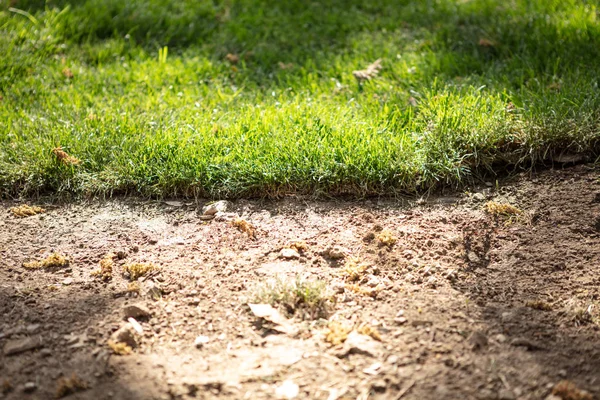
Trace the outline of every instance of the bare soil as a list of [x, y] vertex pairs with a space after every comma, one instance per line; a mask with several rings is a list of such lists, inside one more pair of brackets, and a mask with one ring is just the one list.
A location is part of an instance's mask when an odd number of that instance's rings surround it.
[[[48, 399], [57, 397], [61, 379], [75, 374], [88, 387], [66, 397], [76, 399], [265, 399], [292, 396], [298, 384], [298, 399], [544, 399], [559, 381], [568, 380], [598, 399], [600, 388], [600, 175], [594, 166], [582, 165], [567, 169], [525, 174], [491, 186], [484, 184], [468, 193], [413, 202], [401, 199], [321, 202], [290, 198], [278, 202], [236, 201], [229, 208], [257, 228], [254, 239], [225, 220], [204, 221], [200, 217], [202, 202], [171, 204], [128, 199], [60, 204], [35, 204], [47, 208], [43, 214], [18, 219], [8, 211], [19, 202], [0, 203], [0, 244], [0, 399]], [[255, 317], [248, 307], [258, 286], [276, 278], [293, 280], [299, 278], [325, 281], [335, 302], [327, 319], [302, 320], [299, 315], [289, 317], [295, 332], [282, 333]], [[107, 345], [110, 335], [128, 323], [123, 316], [125, 305], [143, 304], [152, 316], [138, 319], [143, 329], [132, 355], [115, 355]], [[333, 346], [325, 340], [329, 321], [338, 321], [349, 326], [367, 325], [380, 333], [381, 341], [362, 335], [363, 344]], [[161, 268], [140, 280], [140, 293], [129, 292], [122, 265], [132, 262], [152, 262]], [[22, 263], [42, 259], [56, 251], [70, 258], [70, 266], [52, 269], [25, 269]], [[525, 212], [512, 220], [487, 214], [483, 206], [489, 200], [511, 203]], [[119, 253], [110, 282], [91, 275], [108, 252]], [[281, 248], [296, 241], [304, 241], [308, 248], [298, 259], [282, 259]], [[354, 282], [360, 292], [347, 285], [344, 268], [353, 262], [369, 266]], [[385, 246], [373, 238], [384, 228], [399, 238], [393, 246]], [[28, 337], [34, 348], [14, 354], [8, 349]], [[335, 244], [347, 252], [342, 259], [332, 259], [326, 250]], [[197, 336], [206, 336], [208, 342], [195, 346]], [[148, 295], [160, 290], [160, 298]]]

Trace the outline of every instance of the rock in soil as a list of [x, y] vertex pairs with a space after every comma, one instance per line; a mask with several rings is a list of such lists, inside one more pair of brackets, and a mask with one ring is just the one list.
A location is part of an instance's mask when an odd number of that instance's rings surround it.
[[203, 209], [203, 215], [208, 216], [213, 216], [219, 212], [226, 212], [230, 202], [223, 200], [206, 205]]
[[120, 342], [126, 344], [132, 348], [136, 348], [138, 345], [134, 330], [129, 324], [127, 324], [116, 331], [111, 335], [111, 339], [115, 342]]
[[152, 315], [148, 308], [141, 304], [133, 304], [131, 305], [124, 306], [122, 311], [124, 319], [130, 318], [141, 319], [148, 318]]
[[10, 340], [5, 344], [3, 349], [4, 355], [13, 355], [32, 350], [42, 347], [43, 343], [41, 336], [37, 336], [33, 337], [29, 337], [21, 339]]

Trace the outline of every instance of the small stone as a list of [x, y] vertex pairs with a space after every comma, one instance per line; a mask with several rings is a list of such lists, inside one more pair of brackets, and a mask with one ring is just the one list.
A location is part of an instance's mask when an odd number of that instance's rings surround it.
[[299, 393], [299, 386], [295, 383], [289, 380], [285, 380], [281, 385], [277, 387], [275, 392], [278, 399], [293, 399], [297, 397]]
[[431, 288], [436, 288], [437, 286], [437, 279], [433, 276], [432, 276], [427, 280], [426, 285]]
[[141, 319], [148, 318], [152, 315], [148, 308], [141, 304], [134, 304], [128, 305], [123, 307], [122, 312], [124, 319], [130, 318]]
[[470, 251], [469, 253], [468, 251], [467, 257], [469, 261], [470, 262], [476, 264], [481, 262], [480, 257], [474, 252]]
[[381, 353], [381, 344], [373, 339], [369, 336], [352, 331], [345, 340], [343, 350], [336, 355], [340, 358], [346, 357], [351, 354], [360, 354], [376, 358], [378, 358]]
[[67, 286], [72, 284], [74, 280], [72, 279], [74, 278], [67, 278], [62, 281], [63, 286], [64, 285]]
[[398, 317], [394, 319], [394, 322], [399, 325], [402, 325], [406, 323], [407, 322], [407, 318], [405, 317]]
[[336, 245], [335, 245], [326, 250], [325, 253], [326, 256], [332, 259], [341, 259], [345, 257], [349, 252], [348, 250], [340, 246]]
[[280, 257], [286, 259], [296, 259], [300, 258], [300, 254], [295, 250], [290, 248], [283, 248], [280, 253]]
[[515, 398], [515, 396], [513, 392], [512, 391], [505, 388], [504, 388], [500, 390], [498, 394], [498, 399], [501, 400], [514, 400]]
[[43, 357], [48, 357], [52, 355], [52, 353], [50, 349], [45, 349], [47, 348], [40, 350], [39, 354]]
[[399, 359], [400, 358], [396, 355], [390, 355], [387, 359], [386, 361], [390, 364], [394, 365], [398, 363]]
[[499, 334], [495, 336], [495, 340], [499, 343], [505, 343], [507, 341], [507, 337], [503, 334]]
[[472, 197], [474, 200], [479, 201], [484, 201], [486, 198], [484, 194], [482, 193], [475, 193]]
[[468, 341], [471, 345], [473, 350], [477, 350], [486, 347], [488, 343], [488, 339], [486, 335], [481, 332], [477, 331], [473, 331], [468, 340]]
[[207, 205], [203, 207], [203, 215], [213, 215], [213, 216], [219, 212], [226, 212], [229, 205], [229, 201], [222, 200]]
[[37, 336], [35, 337], [29, 337], [21, 339], [10, 340], [5, 344], [3, 349], [4, 355], [12, 355], [17, 354], [35, 349], [43, 346], [43, 344], [41, 336]]
[[38, 332], [41, 326], [40, 324], [31, 324], [26, 327], [26, 329], [27, 333], [32, 334]]
[[127, 256], [127, 252], [123, 250], [120, 250], [116, 252], [117, 259], [122, 260], [126, 258]]
[[387, 389], [387, 385], [385, 381], [386, 380], [380, 379], [376, 380], [371, 384], [371, 387], [375, 392], [380, 393], [384, 393]]
[[26, 382], [23, 387], [23, 391], [26, 393], [30, 393], [36, 390], [37, 388], [36, 384], [33, 382]]
[[146, 285], [146, 287], [145, 296], [153, 300], [159, 300], [162, 296], [162, 291], [159, 286], [152, 282], [151, 282]]
[[115, 342], [119, 342], [124, 343], [128, 345], [133, 348], [136, 348], [138, 344], [135, 335], [133, 328], [129, 325], [125, 325], [116, 331], [111, 335], [111, 339]]
[[195, 347], [198, 348], [202, 348], [205, 344], [209, 343], [209, 337], [207, 336], [199, 335], [201, 336], [197, 336], [194, 342]]

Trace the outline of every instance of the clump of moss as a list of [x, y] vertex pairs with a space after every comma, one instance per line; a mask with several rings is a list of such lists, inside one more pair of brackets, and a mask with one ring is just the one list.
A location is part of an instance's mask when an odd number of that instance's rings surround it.
[[87, 389], [87, 383], [80, 378], [74, 373], [73, 373], [70, 378], [64, 377], [59, 378], [57, 382], [56, 397], [58, 399], [77, 392], [82, 391]]
[[391, 247], [396, 244], [398, 238], [395, 236], [393, 234], [390, 230], [384, 229], [376, 235], [376, 239], [377, 239], [380, 246], [384, 246]]
[[39, 261], [33, 261], [24, 263], [23, 266], [28, 269], [57, 268], [61, 268], [69, 266], [69, 259], [62, 255], [58, 253], [53, 253], [43, 260]]
[[42, 208], [37, 206], [21, 205], [20, 206], [16, 206], [11, 208], [10, 210], [14, 216], [20, 217], [24, 217], [36, 215], [45, 212], [45, 209]]
[[265, 303], [281, 307], [286, 311], [288, 315], [297, 315], [304, 319], [311, 319], [326, 318], [329, 314], [332, 304], [332, 296], [329, 295], [326, 284], [321, 281], [308, 281], [297, 278], [296, 280], [278, 280], [261, 285], [255, 291], [252, 303]]
[[342, 343], [347, 339], [348, 335], [352, 330], [352, 327], [337, 321], [330, 321], [327, 326], [328, 330], [325, 336], [325, 341], [335, 346], [336, 346]]
[[247, 221], [239, 217], [234, 219], [231, 223], [232, 225], [242, 232], [246, 233], [250, 238], [255, 238], [256, 230], [256, 229], [252, 224]]
[[158, 269], [158, 266], [151, 263], [131, 263], [124, 266], [124, 271], [129, 274], [129, 280], [134, 281], [150, 272]]
[[115, 255], [112, 253], [108, 253], [100, 260], [99, 265], [99, 269], [92, 272], [91, 275], [99, 277], [105, 281], [112, 279], [112, 275]]
[[488, 201], [484, 206], [486, 211], [491, 214], [497, 216], [499, 215], [509, 217], [519, 215], [523, 213], [523, 211], [516, 207], [510, 204], [506, 203], [502, 203], [494, 201]]
[[131, 354], [133, 350], [132, 350], [131, 346], [127, 345], [126, 343], [109, 340], [107, 343], [108, 347], [112, 350], [114, 354], [119, 355], [127, 355]]

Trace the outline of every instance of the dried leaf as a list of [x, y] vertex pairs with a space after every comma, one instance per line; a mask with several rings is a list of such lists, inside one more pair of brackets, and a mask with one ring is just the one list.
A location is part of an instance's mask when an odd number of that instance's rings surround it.
[[225, 58], [232, 64], [237, 64], [239, 61], [239, 56], [235, 54], [230, 53], [228, 54], [227, 54]]
[[359, 82], [372, 79], [372, 78], [376, 77], [382, 68], [381, 61], [383, 60], [378, 59], [367, 67], [366, 69], [362, 70], [353, 71], [353, 75]]
[[20, 217], [24, 217], [36, 215], [40, 213], [44, 213], [45, 211], [43, 208], [35, 206], [23, 205], [19, 206], [13, 207], [9, 210], [13, 213], [14, 216]]
[[497, 44], [493, 41], [488, 39], [482, 38], [481, 38], [478, 43], [479, 46], [483, 47], [487, 47], [489, 48], [497, 46], [495, 45]]
[[71, 79], [75, 76], [74, 75], [72, 71], [67, 67], [65, 67], [62, 71], [62, 73], [66, 78]]
[[58, 147], [53, 149], [52, 151], [59, 161], [66, 165], [77, 165], [81, 163], [81, 160], [80, 160], [75, 157], [71, 156], [67, 153], [60, 146]]

